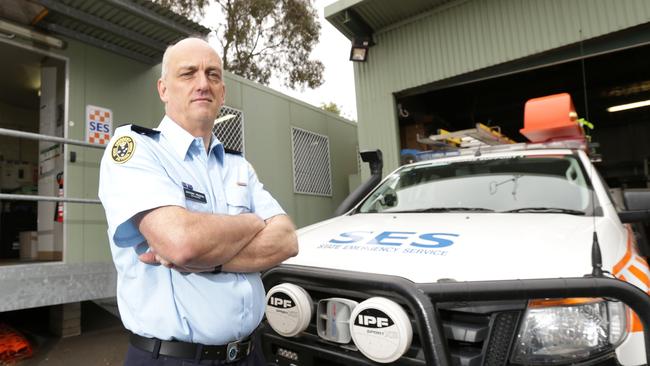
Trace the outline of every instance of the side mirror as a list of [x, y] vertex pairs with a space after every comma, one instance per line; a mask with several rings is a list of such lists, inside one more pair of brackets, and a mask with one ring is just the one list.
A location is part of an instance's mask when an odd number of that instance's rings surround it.
[[397, 195], [393, 192], [388, 192], [383, 195], [381, 204], [386, 207], [392, 207], [396, 206], [397, 202]]

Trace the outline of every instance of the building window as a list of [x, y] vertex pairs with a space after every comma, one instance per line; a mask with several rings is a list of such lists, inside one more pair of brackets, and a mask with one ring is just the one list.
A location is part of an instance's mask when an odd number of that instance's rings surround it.
[[219, 116], [217, 117], [213, 132], [221, 142], [225, 148], [235, 150], [244, 153], [244, 121], [243, 112], [234, 108], [230, 107], [224, 105], [221, 109]]
[[293, 161], [294, 183], [294, 192], [299, 193], [326, 196], [332, 196], [330, 157], [329, 140], [327, 136], [321, 135], [305, 130], [298, 128], [292, 128], [292, 141]]

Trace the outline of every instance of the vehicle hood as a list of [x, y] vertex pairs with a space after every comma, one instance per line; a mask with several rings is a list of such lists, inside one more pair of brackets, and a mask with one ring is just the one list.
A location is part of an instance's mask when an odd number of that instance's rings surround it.
[[591, 252], [594, 227], [597, 227], [603, 259], [603, 269], [610, 269], [625, 248], [625, 232], [620, 230], [608, 218], [543, 213], [483, 213], [381, 214], [374, 213], [342, 216], [298, 230], [300, 254], [284, 262], [288, 264], [400, 276], [419, 283], [433, 282], [446, 279], [462, 281], [571, 277], [580, 277], [592, 271]]

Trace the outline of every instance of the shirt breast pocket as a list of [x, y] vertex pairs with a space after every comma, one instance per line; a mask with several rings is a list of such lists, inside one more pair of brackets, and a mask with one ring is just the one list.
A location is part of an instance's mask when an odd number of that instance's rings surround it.
[[237, 186], [225, 189], [226, 195], [226, 200], [228, 208], [228, 214], [233, 215], [244, 213], [251, 213], [251, 205], [249, 196], [249, 192], [247, 187], [242, 186]]
[[207, 203], [205, 203], [188, 199], [186, 199], [186, 209], [192, 212], [202, 212], [211, 213], [211, 209]]

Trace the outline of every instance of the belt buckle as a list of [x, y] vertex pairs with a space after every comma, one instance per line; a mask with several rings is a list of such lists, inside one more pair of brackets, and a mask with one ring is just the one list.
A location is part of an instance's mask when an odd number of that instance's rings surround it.
[[234, 362], [239, 360], [249, 355], [252, 351], [253, 344], [251, 338], [247, 338], [228, 343], [226, 349], [226, 363]]
[[240, 352], [239, 347], [239, 342], [241, 341], [235, 341], [227, 344], [226, 355], [226, 362], [228, 363], [233, 362], [237, 360]]

